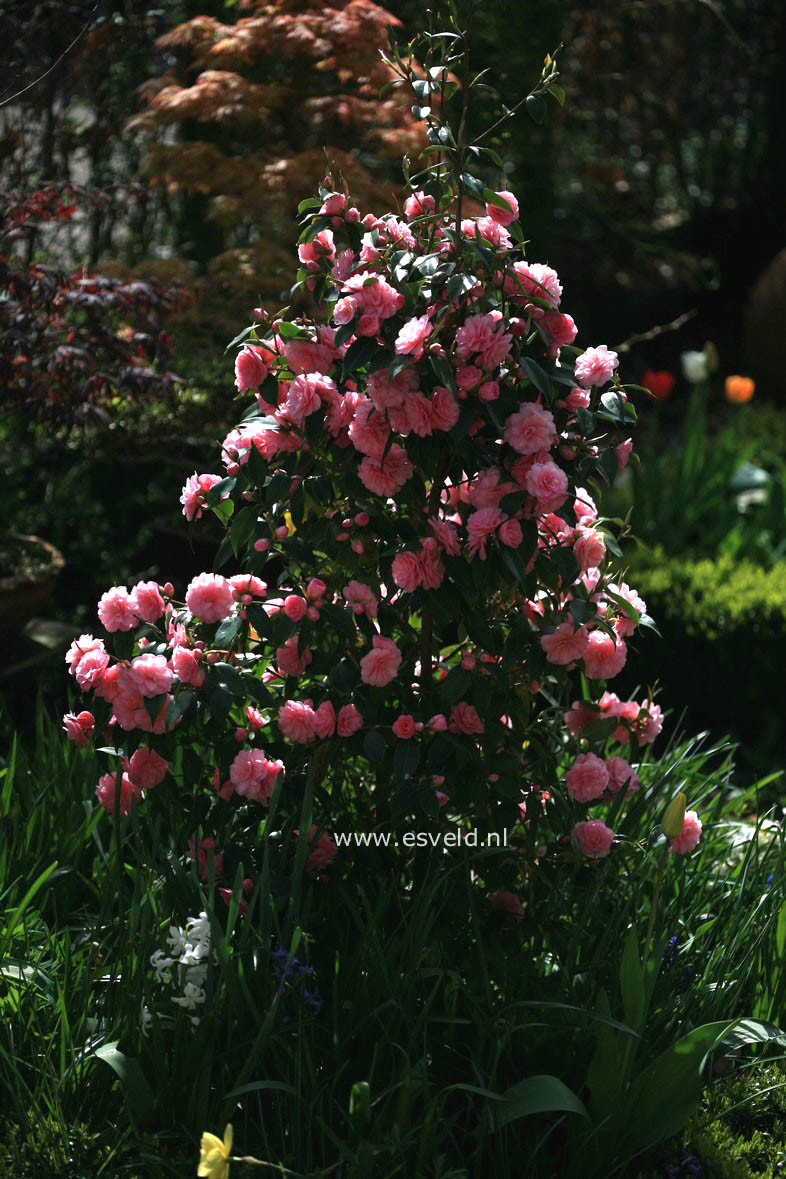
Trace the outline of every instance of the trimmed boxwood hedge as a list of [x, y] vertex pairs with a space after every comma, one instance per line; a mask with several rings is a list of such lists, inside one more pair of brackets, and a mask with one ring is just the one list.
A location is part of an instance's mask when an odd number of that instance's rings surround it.
[[698, 560], [668, 557], [661, 550], [641, 550], [635, 556], [626, 577], [642, 594], [663, 638], [642, 629], [637, 640], [638, 654], [621, 681], [622, 688], [636, 687], [635, 672], [662, 682], [662, 705], [678, 712], [685, 708], [689, 729], [708, 729], [717, 737], [728, 733], [741, 744], [740, 763], [760, 773], [785, 766], [786, 729], [783, 685], [786, 668], [786, 562], [767, 569], [728, 557]]

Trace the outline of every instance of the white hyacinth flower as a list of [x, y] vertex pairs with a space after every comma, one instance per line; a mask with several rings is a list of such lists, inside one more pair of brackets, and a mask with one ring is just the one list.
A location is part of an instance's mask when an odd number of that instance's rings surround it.
[[187, 1010], [194, 1010], [197, 1005], [205, 1001], [206, 995], [205, 990], [188, 981], [184, 988], [182, 996], [173, 996], [173, 1002]]

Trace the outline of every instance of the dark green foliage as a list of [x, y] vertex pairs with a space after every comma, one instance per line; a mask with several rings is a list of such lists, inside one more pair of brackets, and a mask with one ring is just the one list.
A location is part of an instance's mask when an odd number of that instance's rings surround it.
[[640, 666], [646, 666], [649, 677], [662, 683], [663, 697], [678, 714], [685, 707], [690, 727], [706, 728], [715, 733], [728, 731], [742, 743], [741, 756], [746, 765], [760, 771], [783, 768], [782, 669], [786, 660], [786, 563], [779, 562], [767, 571], [748, 561], [736, 561], [729, 556], [695, 561], [667, 556], [659, 548], [653, 552], [641, 551], [635, 558], [628, 577], [644, 598], [663, 638], [643, 630], [637, 642]]

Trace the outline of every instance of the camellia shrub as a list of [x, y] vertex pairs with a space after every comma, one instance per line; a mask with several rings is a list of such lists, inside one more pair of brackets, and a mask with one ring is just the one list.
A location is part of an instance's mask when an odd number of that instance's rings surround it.
[[[523, 821], [529, 855], [605, 857], [613, 853], [614, 830], [604, 821], [615, 798], [638, 787], [629, 752], [653, 741], [661, 729], [662, 711], [652, 699], [621, 701], [607, 686], [623, 668], [646, 606], [634, 589], [604, 572], [607, 551], [617, 549], [609, 524], [599, 519], [590, 486], [613, 477], [628, 462], [634, 413], [613, 352], [603, 344], [579, 351], [556, 271], [524, 257], [517, 198], [441, 161], [407, 200], [403, 216], [359, 212], [346, 192], [331, 183], [304, 204], [298, 283], [307, 285], [323, 315], [318, 321], [277, 319], [253, 324], [237, 337], [236, 388], [251, 404], [221, 446], [222, 473], [193, 474], [180, 497], [188, 522], [212, 509], [227, 525], [214, 568], [194, 578], [179, 598], [170, 582], [111, 588], [97, 610], [111, 643], [85, 634], [73, 643], [67, 662], [80, 687], [94, 695], [98, 716], [68, 717], [68, 734], [80, 741], [94, 725], [114, 731], [119, 757], [96, 787], [101, 805], [127, 815], [135, 801], [154, 806], [176, 758], [199, 793], [198, 822], [231, 834], [236, 852], [272, 802], [281, 816], [310, 823], [298, 842], [299, 869], [326, 865], [337, 849], [326, 833], [350, 817], [364, 828], [438, 821], [442, 809], [497, 832]], [[690, 814], [671, 849], [689, 852], [699, 839], [700, 821]], [[504, 877], [488, 882], [496, 906], [518, 908]], [[486, 203], [482, 217], [464, 217], [467, 195]], [[611, 735], [619, 745], [613, 758], [595, 752]], [[416, 96], [445, 82], [413, 80]], [[243, 847], [243, 863], [254, 864], [253, 840]]]

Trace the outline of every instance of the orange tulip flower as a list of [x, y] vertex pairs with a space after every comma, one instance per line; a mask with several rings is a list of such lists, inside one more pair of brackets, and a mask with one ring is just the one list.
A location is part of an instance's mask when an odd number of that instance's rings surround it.
[[749, 402], [753, 397], [755, 390], [755, 382], [751, 378], [739, 375], [729, 375], [725, 381], [725, 394], [726, 398], [731, 404], [740, 405]]

